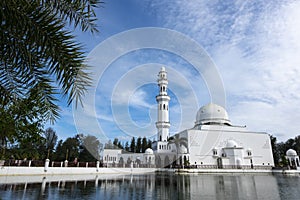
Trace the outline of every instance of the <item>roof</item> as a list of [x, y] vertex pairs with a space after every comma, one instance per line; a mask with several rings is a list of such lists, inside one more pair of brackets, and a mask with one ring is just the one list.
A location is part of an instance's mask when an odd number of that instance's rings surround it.
[[289, 156], [297, 156], [297, 152], [295, 150], [291, 149], [289, 149], [288, 151], [287, 149], [286, 155]]
[[223, 107], [216, 104], [210, 103], [204, 106], [199, 109], [196, 116], [196, 120], [195, 125], [214, 124], [232, 125], [228, 117], [228, 115], [226, 111]]

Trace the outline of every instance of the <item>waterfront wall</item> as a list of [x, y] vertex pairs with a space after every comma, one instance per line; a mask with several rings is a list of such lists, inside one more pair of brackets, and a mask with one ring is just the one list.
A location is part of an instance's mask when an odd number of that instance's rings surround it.
[[157, 172], [182, 173], [195, 173], [202, 174], [233, 173], [241, 174], [244, 173], [271, 173], [292, 174], [296, 174], [300, 175], [300, 170], [283, 170], [261, 169], [201, 169], [188, 169], [154, 168], [109, 168], [75, 167], [22, 167], [2, 166], [0, 169], [0, 177], [3, 176], [44, 176], [67, 175], [116, 175], [137, 174], [141, 174]]
[[133, 174], [144, 173], [155, 172], [157, 168], [95, 168], [73, 167], [48, 167], [46, 171], [44, 167], [3, 167], [3, 165], [0, 169], [0, 176], [6, 176], [13, 175], [11, 176], [26, 175], [56, 175], [75, 174], [73, 175], [80, 174]]

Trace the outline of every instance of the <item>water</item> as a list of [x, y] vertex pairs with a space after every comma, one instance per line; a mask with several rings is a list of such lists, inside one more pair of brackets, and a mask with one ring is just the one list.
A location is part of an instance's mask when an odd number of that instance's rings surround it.
[[169, 173], [152, 173], [154, 174], [113, 176], [114, 175], [62, 176], [49, 176], [45, 177], [39, 176], [15, 177], [0, 177], [0, 199], [8, 199], [65, 199], [79, 200], [88, 199], [170, 199], [239, 199], [300, 199], [300, 176], [264, 175], [259, 174], [253, 175], [204, 175], [188, 174], [180, 175]]

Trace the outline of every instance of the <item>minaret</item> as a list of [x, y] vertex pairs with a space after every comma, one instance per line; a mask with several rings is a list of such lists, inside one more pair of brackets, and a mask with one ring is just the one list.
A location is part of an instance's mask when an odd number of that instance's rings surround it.
[[167, 73], [165, 69], [165, 67], [162, 67], [158, 75], [158, 79], [159, 95], [156, 96], [156, 99], [158, 107], [158, 116], [156, 124], [157, 130], [158, 131], [157, 138], [158, 136], [157, 141], [160, 141], [167, 142], [169, 137], [169, 130], [170, 126], [169, 117], [169, 106], [170, 96], [168, 96], [167, 91], [168, 82], [167, 77]]

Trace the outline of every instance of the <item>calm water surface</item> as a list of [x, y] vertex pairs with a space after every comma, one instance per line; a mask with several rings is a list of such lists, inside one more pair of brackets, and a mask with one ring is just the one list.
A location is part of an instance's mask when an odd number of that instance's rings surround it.
[[300, 199], [300, 176], [270, 175], [197, 175], [193, 174], [179, 175], [167, 173], [154, 173], [145, 175], [107, 176], [102, 175], [94, 176], [68, 176], [44, 177], [40, 176], [34, 177], [0, 177], [0, 199], [25, 199], [70, 199], [74, 200], [79, 199], [138, 199], [181, 199]]

